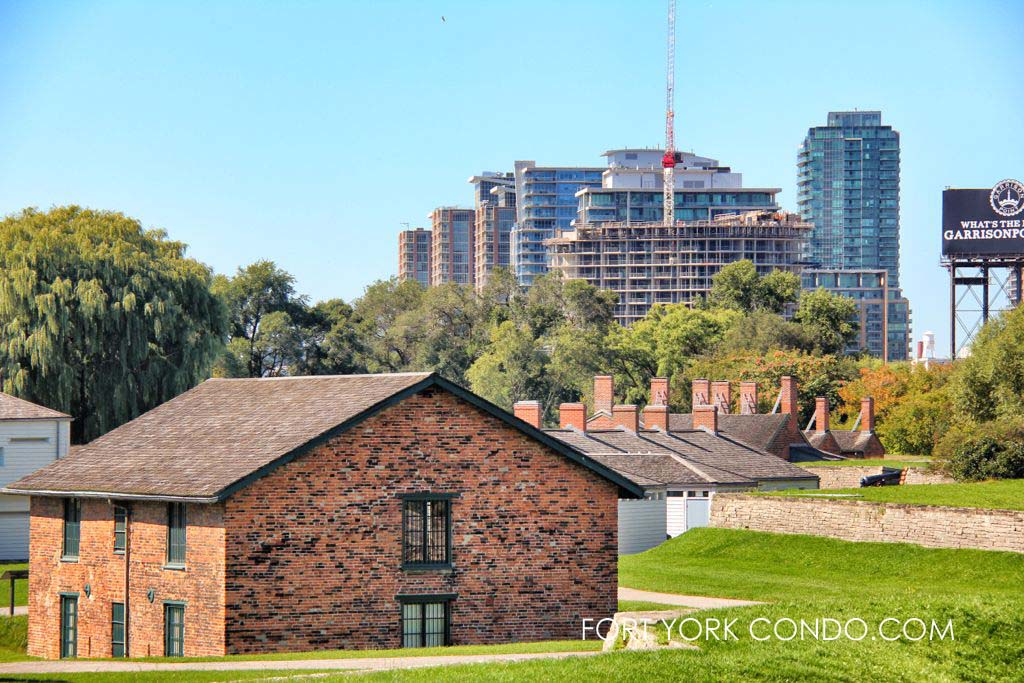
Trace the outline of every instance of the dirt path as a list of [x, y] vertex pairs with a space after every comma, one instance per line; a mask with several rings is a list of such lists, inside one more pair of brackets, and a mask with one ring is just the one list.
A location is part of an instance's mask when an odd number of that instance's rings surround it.
[[690, 607], [701, 609], [707, 609], [756, 605], [765, 603], [743, 600], [683, 595], [646, 591], [622, 587], [618, 588], [618, 600], [641, 601]]

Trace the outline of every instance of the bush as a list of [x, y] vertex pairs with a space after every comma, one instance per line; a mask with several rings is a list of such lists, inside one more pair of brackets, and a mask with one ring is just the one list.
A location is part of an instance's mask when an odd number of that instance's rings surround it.
[[887, 451], [900, 454], [931, 455], [938, 439], [950, 428], [950, 410], [948, 393], [944, 388], [931, 392], [905, 397], [890, 408], [884, 421], [880, 421], [877, 428], [878, 435]]
[[959, 481], [972, 481], [991, 478], [1003, 479], [1024, 478], [1024, 420], [1001, 420], [977, 425], [965, 426], [949, 430], [936, 447], [935, 454], [943, 469]]

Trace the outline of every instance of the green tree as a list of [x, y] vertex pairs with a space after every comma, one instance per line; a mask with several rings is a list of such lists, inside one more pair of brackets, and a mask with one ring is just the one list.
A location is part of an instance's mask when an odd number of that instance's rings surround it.
[[805, 292], [800, 296], [799, 305], [794, 319], [804, 327], [813, 342], [815, 351], [822, 354], [840, 354], [856, 337], [860, 325], [855, 320], [857, 310], [855, 300], [819, 288], [813, 291]]
[[238, 270], [234, 277], [218, 275], [213, 282], [213, 292], [221, 298], [228, 308], [230, 319], [230, 335], [226, 356], [218, 365], [217, 374], [228, 376], [262, 377], [286, 374], [286, 368], [297, 366], [303, 362], [305, 336], [300, 327], [300, 320], [306, 317], [306, 298], [295, 294], [293, 277], [270, 261], [262, 260]]
[[712, 288], [707, 302], [711, 308], [725, 308], [748, 313], [756, 310], [781, 313], [787, 304], [795, 303], [800, 293], [800, 279], [795, 273], [775, 270], [764, 276], [760, 275], [752, 261], [745, 259], [724, 265], [712, 279]]
[[332, 299], [315, 304], [306, 310], [299, 323], [300, 344], [304, 352], [291, 369], [291, 375], [353, 374], [366, 371], [359, 360], [361, 347], [355, 325], [353, 307], [339, 299]]
[[1002, 418], [1024, 417], [1024, 305], [989, 320], [978, 333], [971, 347], [971, 356], [956, 362], [953, 379], [953, 399], [955, 408], [960, 418], [979, 423]]
[[931, 455], [936, 444], [951, 426], [952, 420], [948, 390], [940, 389], [933, 391], [906, 395], [896, 402], [886, 413], [883, 420], [878, 420], [876, 432], [888, 452], [912, 455]]
[[144, 230], [138, 221], [117, 213], [67, 206], [45, 212], [29, 209], [0, 221], [0, 361], [4, 391], [73, 415], [72, 438], [77, 442], [88, 441], [181, 393], [207, 377], [212, 363], [220, 353], [227, 330], [225, 307], [210, 291], [211, 273], [205, 265], [184, 256], [186, 245], [168, 240], [161, 230]]
[[725, 355], [746, 352], [756, 352], [765, 353], [776, 350], [794, 350], [813, 351], [814, 343], [806, 329], [800, 324], [788, 321], [778, 314], [765, 311], [754, 311], [739, 319], [729, 328], [717, 350]]
[[393, 372], [422, 369], [413, 367], [421, 329], [415, 323], [426, 292], [423, 286], [412, 280], [401, 282], [396, 278], [384, 281], [378, 281], [368, 286], [361, 297], [354, 302], [354, 314], [356, 330], [360, 343], [359, 359], [369, 372]]

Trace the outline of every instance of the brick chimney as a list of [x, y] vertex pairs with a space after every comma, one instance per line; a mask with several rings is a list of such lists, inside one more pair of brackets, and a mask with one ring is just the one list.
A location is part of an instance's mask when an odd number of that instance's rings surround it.
[[637, 405], [618, 405], [613, 407], [612, 415], [614, 427], [622, 427], [632, 432], [637, 432], [639, 429], [639, 411]]
[[538, 429], [541, 427], [542, 413], [541, 404], [537, 401], [519, 401], [514, 404], [514, 415], [525, 422]]
[[644, 427], [650, 429], [658, 429], [668, 432], [669, 413], [669, 409], [667, 405], [652, 405], [648, 404], [643, 411], [643, 419]]
[[758, 390], [756, 382], [748, 381], [744, 381], [740, 383], [740, 414], [756, 414], [758, 409]]
[[781, 379], [781, 393], [782, 395], [780, 409], [780, 413], [798, 416], [799, 412], [798, 389], [796, 379], [790, 376], [783, 376]]
[[717, 406], [721, 414], [728, 414], [731, 410], [731, 385], [729, 381], [714, 381], [711, 385], [712, 404]]
[[594, 376], [594, 412], [605, 411], [611, 415], [614, 401], [614, 390], [613, 377], [609, 375]]
[[815, 414], [814, 428], [816, 432], [825, 432], [829, 431], [829, 403], [827, 397], [816, 397], [815, 402]]
[[691, 403], [694, 408], [699, 405], [711, 405], [711, 381], [704, 379], [694, 379], [692, 382]]
[[662, 406], [667, 406], [669, 402], [669, 379], [662, 377], [653, 377], [650, 382], [650, 388], [649, 405]]
[[865, 397], [861, 399], [860, 420], [860, 430], [863, 432], [873, 432], [875, 424], [874, 402], [872, 397]]
[[564, 429], [572, 427], [580, 431], [586, 431], [586, 408], [584, 403], [562, 403], [559, 408], [560, 416], [560, 427]]
[[717, 406], [711, 405], [696, 405], [693, 410], [693, 416], [692, 425], [694, 429], [704, 429], [714, 434], [718, 434], [718, 410]]

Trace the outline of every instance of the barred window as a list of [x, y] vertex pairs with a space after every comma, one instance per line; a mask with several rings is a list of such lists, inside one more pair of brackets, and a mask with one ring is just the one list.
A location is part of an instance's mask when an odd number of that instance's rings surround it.
[[185, 505], [181, 503], [169, 503], [168, 509], [167, 551], [166, 556], [167, 565], [179, 567], [185, 565], [186, 545], [186, 528]]
[[406, 498], [403, 502], [403, 564], [413, 566], [434, 566], [450, 564], [450, 499], [432, 496], [419, 498]]
[[113, 511], [114, 515], [114, 551], [120, 553], [124, 552], [126, 547], [126, 531], [127, 509], [122, 506], [115, 506]]
[[450, 641], [450, 610], [448, 601], [434, 602], [416, 602], [403, 602], [401, 623], [402, 643], [402, 648], [427, 647], [436, 647], [448, 645]]
[[62, 556], [66, 559], [77, 559], [79, 555], [80, 536], [81, 502], [77, 499], [72, 498], [64, 500], [63, 533], [63, 543]]

